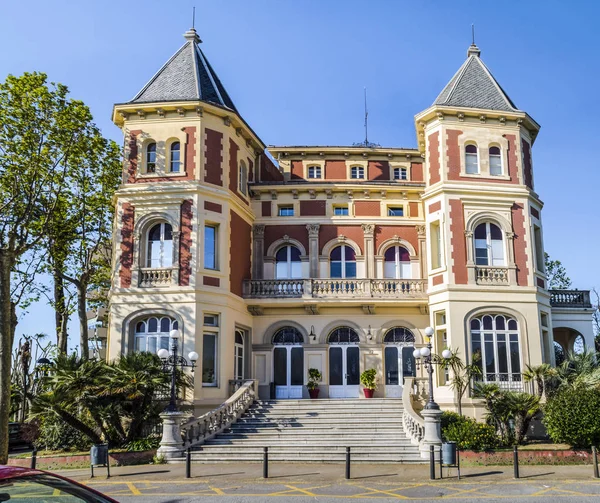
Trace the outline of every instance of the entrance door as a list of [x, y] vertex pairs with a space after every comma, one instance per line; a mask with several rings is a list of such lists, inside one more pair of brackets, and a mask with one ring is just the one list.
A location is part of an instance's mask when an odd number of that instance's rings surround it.
[[288, 345], [274, 348], [273, 356], [274, 364], [274, 379], [276, 395], [276, 399], [298, 399], [302, 397], [304, 365], [303, 358], [303, 350], [302, 346], [294, 346]]
[[404, 381], [404, 378], [416, 375], [415, 370], [415, 363], [413, 354], [414, 346], [394, 346], [390, 345], [385, 347], [384, 355], [385, 361], [385, 396], [392, 398], [401, 398]]
[[359, 346], [346, 345], [348, 346], [331, 346], [329, 350], [329, 394], [330, 398], [359, 398], [359, 393], [360, 372], [359, 357]]
[[244, 343], [245, 335], [242, 330], [235, 330], [234, 357], [234, 380], [244, 380]]

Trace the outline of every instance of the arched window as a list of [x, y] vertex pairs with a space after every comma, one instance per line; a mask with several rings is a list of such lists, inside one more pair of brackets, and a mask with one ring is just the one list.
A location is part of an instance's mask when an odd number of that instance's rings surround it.
[[475, 261], [476, 265], [489, 266], [505, 266], [503, 235], [501, 229], [496, 225], [489, 222], [479, 224], [476, 228], [474, 233], [475, 245]]
[[247, 193], [247, 169], [245, 164], [244, 161], [240, 161], [239, 170], [238, 185], [238, 189], [242, 194], [246, 195]]
[[466, 167], [465, 172], [468, 174], [478, 174], [479, 172], [478, 150], [476, 145], [470, 144], [465, 147], [465, 163]]
[[173, 142], [170, 147], [170, 171], [176, 173], [180, 172], [180, 142]]
[[395, 327], [388, 330], [384, 336], [383, 342], [387, 344], [401, 344], [403, 343], [414, 344], [415, 340], [414, 334], [408, 329], [404, 327]]
[[170, 224], [163, 222], [153, 226], [148, 233], [147, 254], [147, 267], [154, 268], [164, 268], [171, 267], [173, 263], [173, 243], [172, 228]]
[[360, 340], [359, 336], [355, 330], [349, 327], [338, 327], [331, 332], [328, 337], [328, 343], [333, 344], [358, 344]]
[[502, 166], [501, 153], [500, 148], [496, 146], [489, 147], [489, 161], [490, 175], [495, 176], [503, 175], [502, 170]]
[[472, 363], [480, 368], [482, 372], [478, 379], [488, 382], [497, 383], [502, 387], [520, 389], [522, 379], [518, 323], [514, 318], [502, 315], [486, 314], [472, 319], [470, 325], [472, 352]]
[[169, 332], [178, 328], [178, 322], [166, 316], [152, 316], [136, 322], [134, 334], [135, 340], [134, 349], [139, 352], [146, 351], [156, 354], [159, 349], [169, 349]]
[[286, 245], [279, 249], [275, 255], [276, 261], [276, 268], [275, 275], [276, 279], [293, 279], [302, 277], [302, 271], [300, 257], [300, 251], [296, 246], [290, 245]]
[[156, 143], [152, 142], [146, 145], [146, 173], [156, 173]]
[[384, 277], [391, 279], [400, 279], [402, 278], [407, 279], [411, 278], [411, 272], [410, 255], [407, 249], [401, 246], [392, 246], [385, 251], [384, 258]]
[[333, 249], [330, 254], [330, 278], [356, 278], [356, 256], [354, 251], [349, 245], [340, 245]]
[[287, 326], [280, 329], [273, 335], [272, 342], [275, 345], [281, 345], [285, 344], [292, 345], [302, 344], [304, 341], [302, 334], [296, 328]]

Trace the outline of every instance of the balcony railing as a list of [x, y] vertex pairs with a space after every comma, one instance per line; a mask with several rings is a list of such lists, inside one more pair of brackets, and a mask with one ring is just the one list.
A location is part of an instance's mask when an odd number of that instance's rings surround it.
[[550, 290], [550, 303], [552, 307], [581, 308], [592, 308], [589, 290]]
[[140, 271], [139, 283], [140, 287], [162, 287], [171, 285], [173, 281], [173, 268], [141, 268]]
[[426, 294], [426, 280], [418, 279], [413, 280], [405, 279], [340, 279], [329, 278], [325, 279], [302, 279], [280, 280], [245, 280], [244, 285], [244, 298], [330, 298], [334, 299], [343, 298], [398, 298], [411, 297], [424, 298]]
[[480, 285], [508, 285], [509, 283], [508, 267], [482, 266], [476, 266], [475, 271], [476, 283]]
[[499, 373], [497, 374], [486, 373], [476, 376], [472, 379], [472, 394], [477, 384], [496, 384], [500, 389], [505, 390], [521, 392], [524, 391], [530, 391], [530, 383], [524, 382], [523, 375], [520, 373]]

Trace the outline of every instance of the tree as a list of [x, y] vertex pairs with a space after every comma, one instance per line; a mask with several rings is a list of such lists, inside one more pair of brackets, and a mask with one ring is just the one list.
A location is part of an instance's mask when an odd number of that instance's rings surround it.
[[90, 111], [82, 102], [68, 98], [68, 89], [60, 84], [48, 84], [46, 75], [41, 73], [26, 73], [20, 77], [9, 75], [4, 83], [0, 83], [0, 464], [5, 464], [8, 456], [8, 422], [10, 406], [11, 355], [15, 330], [17, 322], [16, 311], [17, 306], [11, 287], [13, 275], [27, 254], [37, 251], [46, 232], [58, 199], [64, 190], [68, 168], [77, 164], [85, 153], [85, 140], [89, 132], [91, 117]]
[[548, 279], [548, 289], [570, 289], [572, 282], [568, 276], [565, 268], [559, 260], [551, 260], [549, 253], [544, 253], [546, 275]]
[[449, 367], [451, 374], [450, 383], [450, 387], [454, 390], [457, 403], [458, 412], [462, 417], [462, 399], [471, 382], [474, 377], [481, 374], [481, 369], [476, 364], [465, 365], [458, 355], [458, 349], [455, 349], [452, 353], [451, 357], [443, 362]]
[[546, 383], [555, 375], [554, 369], [549, 364], [545, 363], [537, 366], [533, 366], [526, 365], [526, 369], [523, 373], [524, 382], [534, 382], [536, 390], [537, 396], [541, 398], [543, 395], [546, 387]]

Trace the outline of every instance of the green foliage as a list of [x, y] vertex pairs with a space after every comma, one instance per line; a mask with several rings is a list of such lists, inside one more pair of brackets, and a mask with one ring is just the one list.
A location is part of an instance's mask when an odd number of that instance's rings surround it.
[[555, 371], [549, 364], [545, 363], [537, 366], [533, 366], [526, 365], [526, 369], [523, 373], [524, 382], [534, 382], [535, 384], [537, 396], [542, 397], [546, 388], [547, 383], [549, 383], [555, 375]]
[[59, 451], [57, 450], [76, 451], [84, 451], [90, 448], [92, 443], [88, 437], [56, 416], [49, 415], [42, 418], [39, 422], [39, 426], [38, 435], [34, 442], [35, 447], [40, 450]]
[[589, 447], [600, 443], [600, 393], [598, 388], [578, 387], [576, 388], [565, 388], [559, 392], [548, 401], [544, 408], [544, 415], [543, 422], [551, 439], [558, 443], [566, 443], [578, 447]]
[[[473, 377], [481, 374], [481, 370], [479, 366], [475, 364], [465, 365], [465, 364], [458, 355], [459, 349], [457, 348], [451, 351], [451, 357], [443, 361], [450, 371], [450, 387], [455, 393], [458, 409], [458, 414], [462, 416], [462, 399]], [[436, 357], [438, 361], [442, 360], [438, 357]]]
[[308, 376], [307, 389], [312, 390], [318, 389], [319, 382], [322, 380], [322, 373], [318, 369], [314, 368], [309, 368], [308, 372]]
[[378, 372], [374, 369], [367, 369], [361, 373], [360, 378], [361, 383], [365, 389], [375, 390], [377, 387], [376, 378]]
[[549, 253], [544, 253], [545, 265], [545, 270], [548, 280], [548, 289], [570, 289], [572, 282], [568, 276], [565, 268], [559, 260], [551, 260]]
[[449, 411], [443, 411], [441, 418], [441, 426], [442, 434], [447, 427], [453, 424], [461, 421], [465, 419], [463, 416], [455, 412]]
[[144, 451], [156, 449], [159, 447], [161, 439], [155, 436], [150, 436], [142, 439], [134, 440], [125, 444], [123, 447], [130, 451]]
[[477, 422], [473, 419], [460, 416], [453, 417], [450, 423], [442, 431], [443, 438], [448, 441], [456, 442], [459, 449], [464, 450], [484, 451], [494, 449], [498, 444], [498, 438], [494, 428], [487, 424]]
[[153, 458], [152, 463], [155, 464], [166, 464], [167, 462], [166, 457], [165, 459], [164, 455], [155, 455]]

